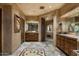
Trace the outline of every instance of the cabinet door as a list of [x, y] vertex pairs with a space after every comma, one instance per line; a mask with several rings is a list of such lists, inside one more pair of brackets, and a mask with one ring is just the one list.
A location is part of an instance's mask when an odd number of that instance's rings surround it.
[[68, 38], [68, 55], [71, 55], [71, 47], [72, 41], [71, 43], [71, 38]]
[[68, 49], [69, 51], [68, 45], [69, 45], [66, 37], [65, 42], [65, 51], [64, 49], [65, 53], [69, 54], [68, 53]]
[[73, 55], [73, 50], [77, 50], [77, 40], [76, 39], [72, 39], [71, 42], [72, 42], [71, 47], [71, 55]]
[[76, 50], [77, 48], [77, 43], [76, 39], [67, 37], [66, 40], [66, 52], [68, 55], [72, 55], [73, 54], [73, 50]]
[[60, 47], [62, 51], [63, 49], [63, 38], [62, 35], [60, 40], [61, 42], [60, 43]]
[[59, 47], [60, 47], [60, 37], [61, 36], [57, 35], [56, 46]]
[[63, 35], [62, 38], [61, 41], [62, 39], [61, 43], [62, 47], [61, 47], [63, 51], [65, 48], [65, 39]]
[[58, 35], [56, 35], [56, 45], [58, 48]]

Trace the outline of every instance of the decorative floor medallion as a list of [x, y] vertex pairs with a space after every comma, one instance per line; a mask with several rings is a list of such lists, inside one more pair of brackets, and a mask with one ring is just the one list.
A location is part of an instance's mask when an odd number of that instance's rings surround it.
[[53, 41], [48, 40], [50, 41], [42, 42], [25, 42], [11, 55], [16, 56], [65, 56], [65, 54], [54, 46], [52, 42]]
[[25, 48], [21, 53], [19, 56], [45, 56], [45, 52], [44, 49], [40, 49], [39, 47], [39, 49], [33, 48]]

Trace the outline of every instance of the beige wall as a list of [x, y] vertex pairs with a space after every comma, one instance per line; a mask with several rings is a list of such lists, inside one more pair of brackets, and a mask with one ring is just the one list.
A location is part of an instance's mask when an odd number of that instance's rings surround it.
[[16, 6], [17, 5], [13, 5], [12, 8], [12, 52], [14, 52], [21, 44], [21, 31], [17, 33], [14, 33], [14, 14], [15, 14], [22, 17], [24, 19], [25, 19], [23, 14], [21, 12]]
[[12, 6], [12, 52], [13, 52], [20, 46], [21, 42], [21, 32], [17, 33], [14, 33], [14, 14], [19, 15], [19, 13], [18, 9], [14, 6]]
[[2, 8], [2, 51], [4, 54], [2, 55], [6, 55], [11, 54], [12, 47], [11, 49], [12, 43], [12, 9], [10, 5], [3, 5]]
[[16, 6], [15, 4], [14, 6], [8, 5], [4, 5], [6, 4], [2, 5], [2, 52], [5, 54], [10, 54], [16, 50], [21, 44], [21, 31], [18, 33], [14, 33], [14, 14], [18, 15], [19, 16], [23, 17], [24, 20], [25, 18], [23, 13], [21, 13], [21, 12]]

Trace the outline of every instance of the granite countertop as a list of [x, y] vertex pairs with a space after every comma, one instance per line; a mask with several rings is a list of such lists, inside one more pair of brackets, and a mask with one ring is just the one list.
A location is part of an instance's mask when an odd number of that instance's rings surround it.
[[36, 31], [28, 31], [25, 33], [39, 33]]
[[78, 35], [68, 34], [57, 34], [60, 35], [65, 36], [73, 38], [79, 39], [79, 36]]

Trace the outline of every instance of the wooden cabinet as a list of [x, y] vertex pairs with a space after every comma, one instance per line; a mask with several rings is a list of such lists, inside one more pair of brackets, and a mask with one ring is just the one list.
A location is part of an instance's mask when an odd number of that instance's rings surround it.
[[56, 46], [63, 50], [64, 50], [64, 47], [65, 43], [62, 43], [65, 41], [63, 36], [58, 36], [57, 34], [57, 37]]
[[38, 41], [38, 33], [26, 33], [25, 36], [25, 41]]
[[56, 45], [58, 48], [59, 46], [59, 36], [57, 34], [56, 38], [57, 36]]
[[63, 51], [68, 55], [73, 55], [73, 50], [77, 50], [77, 39], [76, 38], [66, 37], [68, 36], [57, 35], [56, 46]]
[[68, 55], [72, 54], [69, 52], [69, 49], [71, 49], [70, 43], [70, 39], [67, 37], [65, 37], [65, 42], [64, 40], [65, 46], [65, 50], [64, 50]]
[[65, 41], [63, 36], [61, 36], [61, 49], [64, 50], [65, 43], [63, 42]]

